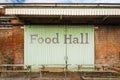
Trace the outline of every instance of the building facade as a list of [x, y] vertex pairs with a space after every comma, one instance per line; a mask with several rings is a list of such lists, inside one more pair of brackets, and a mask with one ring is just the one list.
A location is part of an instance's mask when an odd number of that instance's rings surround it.
[[118, 4], [62, 4], [57, 4], [51, 3], [47, 4], [34, 4], [30, 3], [32, 4], [0, 4], [0, 35], [1, 33], [0, 40], [0, 51], [1, 59], [0, 63], [3, 64], [7, 63], [8, 64], [14, 63], [17, 64], [74, 64], [111, 64], [115, 62], [120, 60], [120, 22], [119, 24], [120, 16], [120, 5]]

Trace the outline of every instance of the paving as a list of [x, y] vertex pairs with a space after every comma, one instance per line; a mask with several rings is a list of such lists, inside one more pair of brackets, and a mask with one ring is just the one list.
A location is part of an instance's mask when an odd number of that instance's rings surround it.
[[49, 72], [42, 73], [42, 77], [40, 73], [36, 72], [32, 72], [28, 74], [24, 73], [1, 73], [1, 75], [0, 80], [120, 80], [120, 76], [116, 74], [112, 73], [108, 73], [106, 72], [107, 73], [103, 73], [89, 72], [67, 72], [66, 75], [64, 73], [60, 72], [51, 72], [53, 73]]

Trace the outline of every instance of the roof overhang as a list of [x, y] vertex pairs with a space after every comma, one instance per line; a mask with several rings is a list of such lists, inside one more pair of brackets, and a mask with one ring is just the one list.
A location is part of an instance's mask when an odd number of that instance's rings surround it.
[[118, 4], [76, 4], [78, 3], [74, 4], [67, 4], [63, 3], [59, 4], [55, 3], [57, 4], [52, 3], [42, 4], [43, 3], [39, 4], [35, 3], [36, 4], [8, 4], [4, 5], [5, 9], [5, 14], [8, 15], [53, 15], [51, 16], [57, 15], [72, 16], [102, 16], [100, 15], [104, 16], [102, 15], [112, 16], [110, 15], [115, 16], [119, 16], [120, 14], [120, 5]]
[[8, 15], [50, 15], [55, 16], [53, 15], [57, 16], [55, 15], [71, 16], [120, 16], [120, 8], [115, 9], [117, 8], [6, 8], [5, 10], [5, 14]]
[[120, 24], [119, 22], [120, 20], [120, 4], [76, 4], [66, 4], [62, 3], [60, 4], [54, 3], [56, 4], [52, 3], [42, 4], [44, 3], [38, 4], [35, 3], [35, 4], [31, 3], [33, 4], [3, 4], [4, 6], [5, 11], [5, 15], [15, 15], [19, 17], [21, 19], [26, 23], [33, 23], [37, 24], [42, 23], [65, 23], [72, 23], [89, 24]]
[[0, 3], [0, 5], [2, 5], [4, 7], [100, 7], [98, 8], [103, 7], [105, 8], [106, 7], [113, 7], [111, 8], [116, 7], [120, 7], [120, 3]]

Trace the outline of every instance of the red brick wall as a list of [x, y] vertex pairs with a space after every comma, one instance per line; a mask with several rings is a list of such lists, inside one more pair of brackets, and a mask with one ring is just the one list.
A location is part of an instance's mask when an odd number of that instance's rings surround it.
[[[12, 50], [12, 30], [10, 29], [0, 29], [0, 63], [5, 64], [5, 63], [9, 63], [9, 58], [12, 59], [13, 59]], [[12, 63], [12, 62], [11, 61], [11, 63]]]
[[1, 8], [3, 9], [0, 9], [0, 14], [4, 15], [5, 13], [5, 9]]
[[[114, 61], [117, 61], [119, 57], [118, 54], [120, 51], [120, 26], [98, 26], [97, 30], [96, 28], [95, 31], [95, 63], [110, 63]], [[0, 29], [0, 64], [13, 63], [19, 64], [24, 63], [24, 30], [19, 27], [12, 27], [12, 29]]]
[[115, 61], [119, 60], [119, 56], [118, 55], [120, 51], [120, 26], [98, 26], [97, 30], [96, 28], [95, 31], [95, 60], [96, 58], [95, 63], [113, 63]]
[[24, 30], [19, 27], [13, 27], [12, 31], [13, 35], [13, 46], [12, 50], [13, 48], [14, 59], [14, 63], [17, 64], [24, 63]]
[[23, 60], [24, 56], [23, 58], [24, 52], [24, 33], [23, 29], [22, 29], [19, 27], [13, 27], [10, 29], [0, 29], [0, 64], [4, 64], [19, 63], [20, 64], [24, 62]]

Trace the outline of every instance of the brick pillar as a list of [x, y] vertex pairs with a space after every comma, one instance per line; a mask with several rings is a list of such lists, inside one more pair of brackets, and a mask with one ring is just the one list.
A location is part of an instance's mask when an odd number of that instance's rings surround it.
[[20, 27], [16, 26], [14, 26], [12, 30], [13, 36], [12, 35], [13, 39], [13, 48], [14, 60], [14, 64], [23, 64], [24, 60], [23, 61], [24, 55], [24, 32]]
[[12, 30], [10, 29], [0, 29], [0, 64], [12, 64], [13, 63], [13, 59], [12, 48]]
[[96, 30], [95, 31], [95, 54], [96, 52], [95, 58], [95, 62], [98, 64], [104, 63], [104, 64], [106, 63], [111, 64], [116, 61], [120, 59], [119, 58], [118, 56], [120, 51], [120, 26], [109, 26], [105, 25], [107, 26], [98, 26], [100, 27]]
[[5, 9], [1, 8], [3, 9], [0, 9], [0, 14], [5, 15]]

